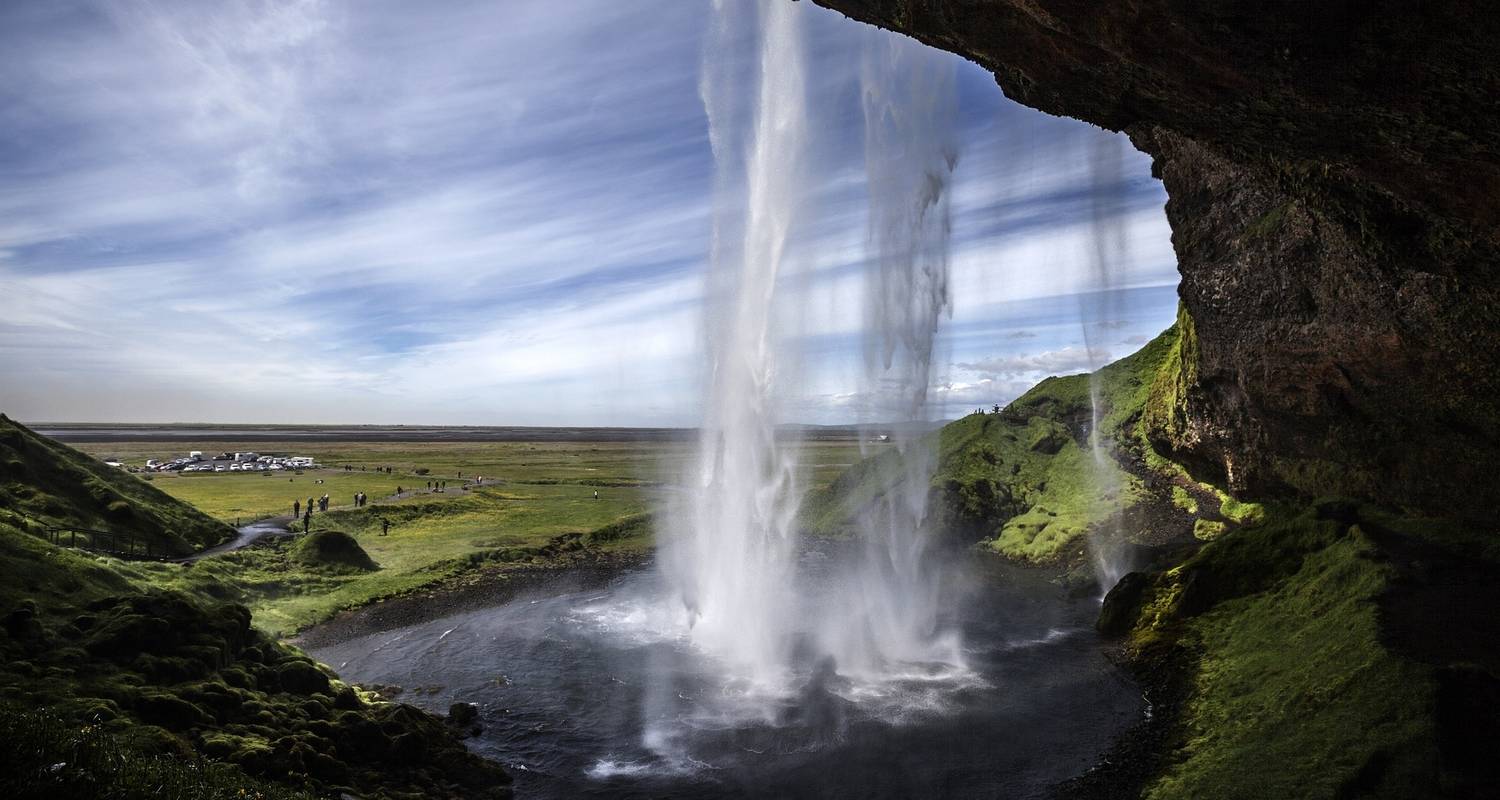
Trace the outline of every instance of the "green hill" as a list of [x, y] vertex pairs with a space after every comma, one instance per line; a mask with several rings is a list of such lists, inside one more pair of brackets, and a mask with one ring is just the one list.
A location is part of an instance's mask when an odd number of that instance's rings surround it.
[[[1118, 511], [1152, 503], [1172, 509], [1172, 485], [1189, 498], [1198, 496], [1215, 509], [1220, 502], [1211, 489], [1188, 480], [1159, 457], [1148, 459], [1161, 468], [1155, 474], [1140, 451], [1146, 446], [1135, 430], [1160, 374], [1169, 369], [1179, 346], [1178, 326], [1171, 327], [1136, 353], [1100, 370], [1104, 414], [1100, 425], [1115, 450], [1105, 467], [1113, 475], [1106, 492], [1090, 448], [1088, 430], [1093, 418], [1088, 375], [1047, 378], [997, 414], [975, 413], [947, 425], [924, 444], [936, 448], [938, 462], [930, 483], [930, 523], [946, 534], [980, 542], [1005, 556], [1030, 561], [1047, 561], [1077, 554], [1073, 546], [1089, 529]], [[900, 454], [893, 449], [853, 466], [825, 490], [807, 498], [803, 518], [805, 527], [816, 534], [838, 536], [854, 533], [858, 519], [905, 479]], [[1191, 527], [1194, 521], [1184, 514], [1176, 525]]]
[[0, 791], [14, 797], [214, 797], [319, 795], [458, 797], [508, 797], [509, 777], [501, 768], [470, 753], [443, 721], [409, 706], [387, 703], [343, 683], [326, 668], [254, 628], [246, 607], [216, 599], [237, 594], [194, 566], [138, 565], [49, 543], [41, 524], [110, 525], [179, 545], [212, 542], [225, 528], [127, 475], [118, 474], [6, 420], [3, 429], [6, 513], [0, 514], [0, 746]]
[[177, 501], [137, 477], [40, 435], [0, 414], [0, 513], [13, 525], [37, 532], [49, 527], [102, 531], [135, 537], [139, 542], [149, 542], [156, 553], [185, 554], [232, 538], [233, 528]]

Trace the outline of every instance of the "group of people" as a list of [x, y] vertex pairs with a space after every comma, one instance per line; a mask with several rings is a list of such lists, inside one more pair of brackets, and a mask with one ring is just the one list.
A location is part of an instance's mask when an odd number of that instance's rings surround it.
[[[376, 473], [392, 474], [392, 467], [386, 466], [379, 466], [375, 468]], [[345, 472], [349, 472], [356, 471], [355, 465], [345, 464], [343, 467]], [[369, 469], [366, 465], [362, 465], [358, 467], [358, 471], [365, 472]]]
[[357, 509], [366, 505], [368, 500], [367, 494], [361, 491], [356, 493], [354, 496], [354, 501]]
[[304, 527], [304, 532], [310, 532], [311, 517], [315, 506], [320, 513], [327, 511], [330, 500], [329, 495], [325, 493], [320, 498], [308, 497], [305, 507], [300, 500], [294, 500], [293, 507], [293, 518], [301, 516]]

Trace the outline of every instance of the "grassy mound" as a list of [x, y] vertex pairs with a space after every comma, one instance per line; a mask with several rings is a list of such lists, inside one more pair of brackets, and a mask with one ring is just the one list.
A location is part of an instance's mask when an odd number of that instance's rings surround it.
[[335, 530], [319, 530], [301, 538], [291, 550], [290, 556], [293, 560], [306, 566], [371, 571], [380, 568], [351, 535]]
[[71, 527], [131, 535], [150, 543], [156, 551], [183, 554], [226, 540], [235, 533], [229, 526], [173, 499], [138, 478], [35, 433], [0, 414], [0, 508], [0, 517], [17, 527], [39, 533], [46, 527]]

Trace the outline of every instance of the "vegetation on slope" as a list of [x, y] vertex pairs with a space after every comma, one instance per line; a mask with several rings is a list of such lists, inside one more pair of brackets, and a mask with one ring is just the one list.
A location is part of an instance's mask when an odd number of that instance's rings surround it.
[[51, 713], [0, 705], [0, 728], [8, 732], [0, 741], [0, 793], [11, 800], [53, 800], [57, 798], [95, 798], [99, 800], [200, 800], [204, 798], [250, 798], [254, 800], [312, 800], [316, 795], [251, 778], [234, 765], [203, 759], [188, 759], [148, 753], [98, 724], [76, 724]]
[[48, 527], [101, 530], [130, 535], [151, 543], [154, 551], [181, 554], [225, 540], [233, 535], [233, 530], [194, 508], [175, 501], [144, 481], [35, 433], [0, 414], [0, 510], [0, 516], [10, 524], [39, 532]]
[[[1093, 457], [1090, 442], [1092, 407], [1088, 375], [1047, 378], [997, 414], [973, 414], [949, 424], [922, 445], [935, 448], [938, 462], [930, 484], [932, 522], [938, 529], [985, 545], [1004, 556], [1031, 562], [1044, 562], [1081, 556], [1076, 544], [1085, 533], [1121, 511], [1153, 501], [1171, 509], [1174, 498], [1213, 497], [1211, 488], [1196, 484], [1179, 471], [1152, 473], [1140, 451], [1150, 446], [1135, 430], [1151, 391], [1180, 345], [1175, 325], [1137, 352], [1100, 370], [1101, 430], [1112, 454], [1102, 466]], [[813, 532], [824, 535], [847, 535], [857, 530], [860, 517], [871, 510], [904, 478], [900, 453], [893, 449], [853, 466], [825, 490], [811, 494], [804, 510], [804, 525]], [[1184, 511], [1183, 527], [1191, 528], [1192, 518]]]
[[[20, 718], [0, 736], [0, 757], [7, 760], [5, 775], [25, 774], [53, 747], [72, 746], [76, 752], [41, 781], [23, 780], [32, 790], [57, 796], [95, 781], [109, 787], [97, 796], [129, 797], [137, 787], [156, 786], [162, 796], [233, 796], [241, 788], [251, 797], [266, 781], [322, 795], [474, 797], [507, 794], [509, 779], [501, 769], [471, 754], [441, 720], [409, 707], [381, 702], [341, 683], [325, 668], [252, 627], [248, 608], [218, 599], [238, 592], [197, 567], [123, 562], [55, 545], [0, 515], [0, 706], [46, 710], [79, 733], [70, 746], [52, 722]], [[24, 451], [26, 476], [63, 475], [81, 456], [27, 434]], [[131, 520], [190, 516], [171, 500], [143, 492]], [[54, 515], [77, 520], [90, 510], [69, 508], [59, 492]], [[17, 738], [26, 730], [39, 731], [34, 742]], [[193, 580], [161, 580], [174, 572]], [[121, 492], [124, 502], [135, 504], [134, 496]]]
[[[1138, 671], [1152, 684], [1170, 670], [1186, 671], [1180, 698], [1166, 698], [1163, 704], [1176, 709], [1161, 770], [1145, 789], [1150, 798], [1377, 797], [1481, 796], [1496, 776], [1493, 757], [1499, 683], [1491, 616], [1500, 569], [1481, 548], [1452, 549], [1467, 538], [1447, 524], [1430, 524], [1421, 530], [1377, 510], [1339, 501], [1322, 501], [1305, 510], [1279, 512], [1210, 543], [1178, 565], [1151, 577], [1138, 592], [1117, 591], [1106, 600], [1105, 617], [1134, 620], [1126, 646]], [[1462, 580], [1445, 578], [1441, 604], [1402, 623], [1402, 598], [1430, 580], [1436, 564], [1458, 564], [1455, 574], [1484, 589], [1483, 600], [1466, 609], [1450, 593]], [[1401, 645], [1438, 624], [1429, 613], [1443, 613], [1442, 647]], [[1463, 632], [1476, 622], [1489, 633]]]

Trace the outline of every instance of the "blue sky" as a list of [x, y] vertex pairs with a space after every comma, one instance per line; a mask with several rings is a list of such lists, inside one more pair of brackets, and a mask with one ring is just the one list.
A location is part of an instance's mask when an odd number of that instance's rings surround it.
[[[57, 2], [0, 6], [0, 410], [24, 420], [595, 425], [693, 425], [699, 416], [704, 272], [709, 243], [713, 161], [697, 82], [710, 4], [675, 0], [472, 3]], [[1086, 368], [1080, 310], [1108, 308], [1102, 347], [1120, 357], [1172, 322], [1177, 278], [1160, 188], [1144, 156], [1130, 149], [1117, 174], [1096, 175], [1089, 160], [1105, 133], [1081, 123], [1049, 117], [1006, 101], [988, 73], [959, 61], [960, 155], [953, 198], [953, 316], [945, 325], [932, 395], [946, 415], [1012, 398], [1040, 378]], [[807, 4], [813, 150], [805, 183], [813, 188], [785, 295], [802, 313], [786, 345], [799, 354], [782, 413], [798, 422], [837, 423], [856, 417], [861, 383], [861, 295], [866, 229], [858, 85], [860, 47], [879, 32]], [[1089, 302], [1091, 231], [1104, 193], [1106, 213], [1126, 244], [1110, 272], [1108, 303]]]

